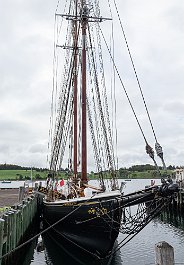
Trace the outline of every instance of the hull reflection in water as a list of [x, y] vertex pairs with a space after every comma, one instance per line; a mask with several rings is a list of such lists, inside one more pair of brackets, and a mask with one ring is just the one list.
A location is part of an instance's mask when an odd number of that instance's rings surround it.
[[71, 245], [68, 249], [65, 241], [63, 244], [63, 242], [58, 245], [58, 241], [54, 238], [47, 234], [43, 236], [43, 240], [45, 248], [44, 253], [45, 251], [45, 263], [49, 265], [87, 265], [97, 265], [106, 264], [117, 265], [122, 264], [121, 256], [120, 255], [120, 251], [116, 252], [111, 261], [107, 261], [105, 264], [104, 260], [102, 264], [101, 262], [95, 259], [93, 260], [89, 257], [82, 255], [85, 253], [78, 252], [73, 248], [71, 252]]

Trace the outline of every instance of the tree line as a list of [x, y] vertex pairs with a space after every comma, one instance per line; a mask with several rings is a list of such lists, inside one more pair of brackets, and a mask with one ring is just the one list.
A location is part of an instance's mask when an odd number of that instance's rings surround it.
[[[42, 172], [42, 171], [46, 171], [49, 169], [45, 168], [29, 167], [21, 166], [12, 164], [8, 164], [4, 163], [6, 164], [0, 164], [0, 170], [32, 170], [30, 169]], [[136, 172], [134, 171], [141, 172], [142, 172], [150, 170], [155, 170], [155, 166], [148, 164], [145, 164], [141, 165], [134, 165], [128, 168], [124, 167], [122, 167], [118, 170], [127, 170], [131, 172]], [[177, 168], [178, 167], [170, 165], [166, 168], [169, 170], [173, 170]], [[69, 169], [65, 168], [67, 169], [62, 169], [59, 171], [69, 171]], [[159, 168], [162, 169], [162, 167]]]
[[30, 169], [41, 172], [48, 170], [49, 169], [44, 168], [30, 167], [21, 166], [12, 164], [8, 164], [4, 163], [6, 164], [0, 164], [0, 170], [32, 170]]
[[[155, 166], [148, 164], [144, 164], [146, 165], [134, 165], [128, 168], [124, 167], [119, 169], [119, 174], [120, 178], [126, 178], [130, 176], [133, 177], [142, 176], [146, 174], [147, 178], [148, 177], [148, 173], [147, 175], [148, 172], [150, 176], [151, 177], [155, 178], [160, 177], [159, 173], [156, 169]], [[166, 168], [169, 170], [174, 170], [178, 167], [170, 165]], [[160, 170], [162, 170], [162, 167], [159, 167]]]
[[[150, 170], [155, 170], [155, 166], [153, 165], [147, 164], [143, 165], [145, 164], [141, 165], [134, 165], [128, 168], [127, 170], [132, 172], [133, 171], [142, 172]], [[172, 170], [176, 169], [176, 167], [171, 165], [170, 164], [167, 168], [168, 170]], [[162, 168], [163, 167], [159, 167], [160, 171]]]

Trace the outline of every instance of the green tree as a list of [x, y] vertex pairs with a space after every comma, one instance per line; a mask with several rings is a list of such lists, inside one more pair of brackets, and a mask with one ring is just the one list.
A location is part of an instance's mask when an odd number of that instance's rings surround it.
[[120, 178], [127, 178], [128, 176], [128, 170], [124, 168], [120, 168], [119, 170], [119, 174]]
[[40, 174], [36, 173], [38, 174], [35, 174], [35, 179], [38, 180], [40, 179]]
[[153, 170], [151, 171], [151, 175], [154, 179], [155, 178], [159, 177], [159, 174], [157, 170]]

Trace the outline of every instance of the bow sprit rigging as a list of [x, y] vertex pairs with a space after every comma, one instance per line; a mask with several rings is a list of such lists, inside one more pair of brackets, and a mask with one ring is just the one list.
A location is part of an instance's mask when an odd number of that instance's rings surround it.
[[[157, 156], [161, 159], [163, 167], [163, 168], [167, 174], [167, 168], [164, 160], [163, 151], [161, 146], [158, 142], [155, 130], [151, 118], [146, 101], [144, 96], [143, 91], [138, 75], [133, 58], [128, 42], [123, 25], [122, 20], [120, 16], [116, 0], [113, 0], [114, 5], [117, 15], [122, 33], [126, 46], [131, 63], [133, 70], [142, 99], [147, 115], [151, 128], [153, 135], [155, 139], [155, 149]], [[146, 148], [146, 153], [151, 157], [160, 176], [161, 176], [160, 170], [154, 157], [154, 152], [150, 145], [148, 143], [142, 129], [138, 120], [135, 112], [128, 96], [127, 95], [128, 100], [133, 112], [144, 139], [145, 140]], [[125, 90], [124, 86], [122, 83], [124, 90]]]

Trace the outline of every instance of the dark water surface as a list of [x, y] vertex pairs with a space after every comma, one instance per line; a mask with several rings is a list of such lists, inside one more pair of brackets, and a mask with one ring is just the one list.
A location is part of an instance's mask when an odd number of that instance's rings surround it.
[[[166, 219], [166, 215], [164, 215], [160, 218], [156, 218], [151, 222], [137, 235], [118, 252], [113, 259], [111, 265], [121, 265], [119, 264], [128, 265], [149, 265], [154, 264], [155, 255], [154, 250], [155, 244], [161, 241], [165, 241], [172, 245], [174, 249], [175, 257], [175, 264], [184, 264], [184, 218], [181, 216], [176, 216], [171, 213], [167, 221]], [[62, 253], [62, 251], [54, 245], [49, 240], [39, 237], [37, 241], [34, 241], [31, 245], [27, 250], [24, 261], [22, 265], [66, 265], [78, 265], [77, 261], [75, 262], [71, 261], [66, 254]], [[125, 193], [127, 193], [144, 188], [144, 186], [150, 184], [150, 180], [132, 180], [126, 182]], [[118, 238], [118, 243], [124, 238], [121, 233]], [[156, 180], [156, 184], [160, 184], [160, 180]]]

